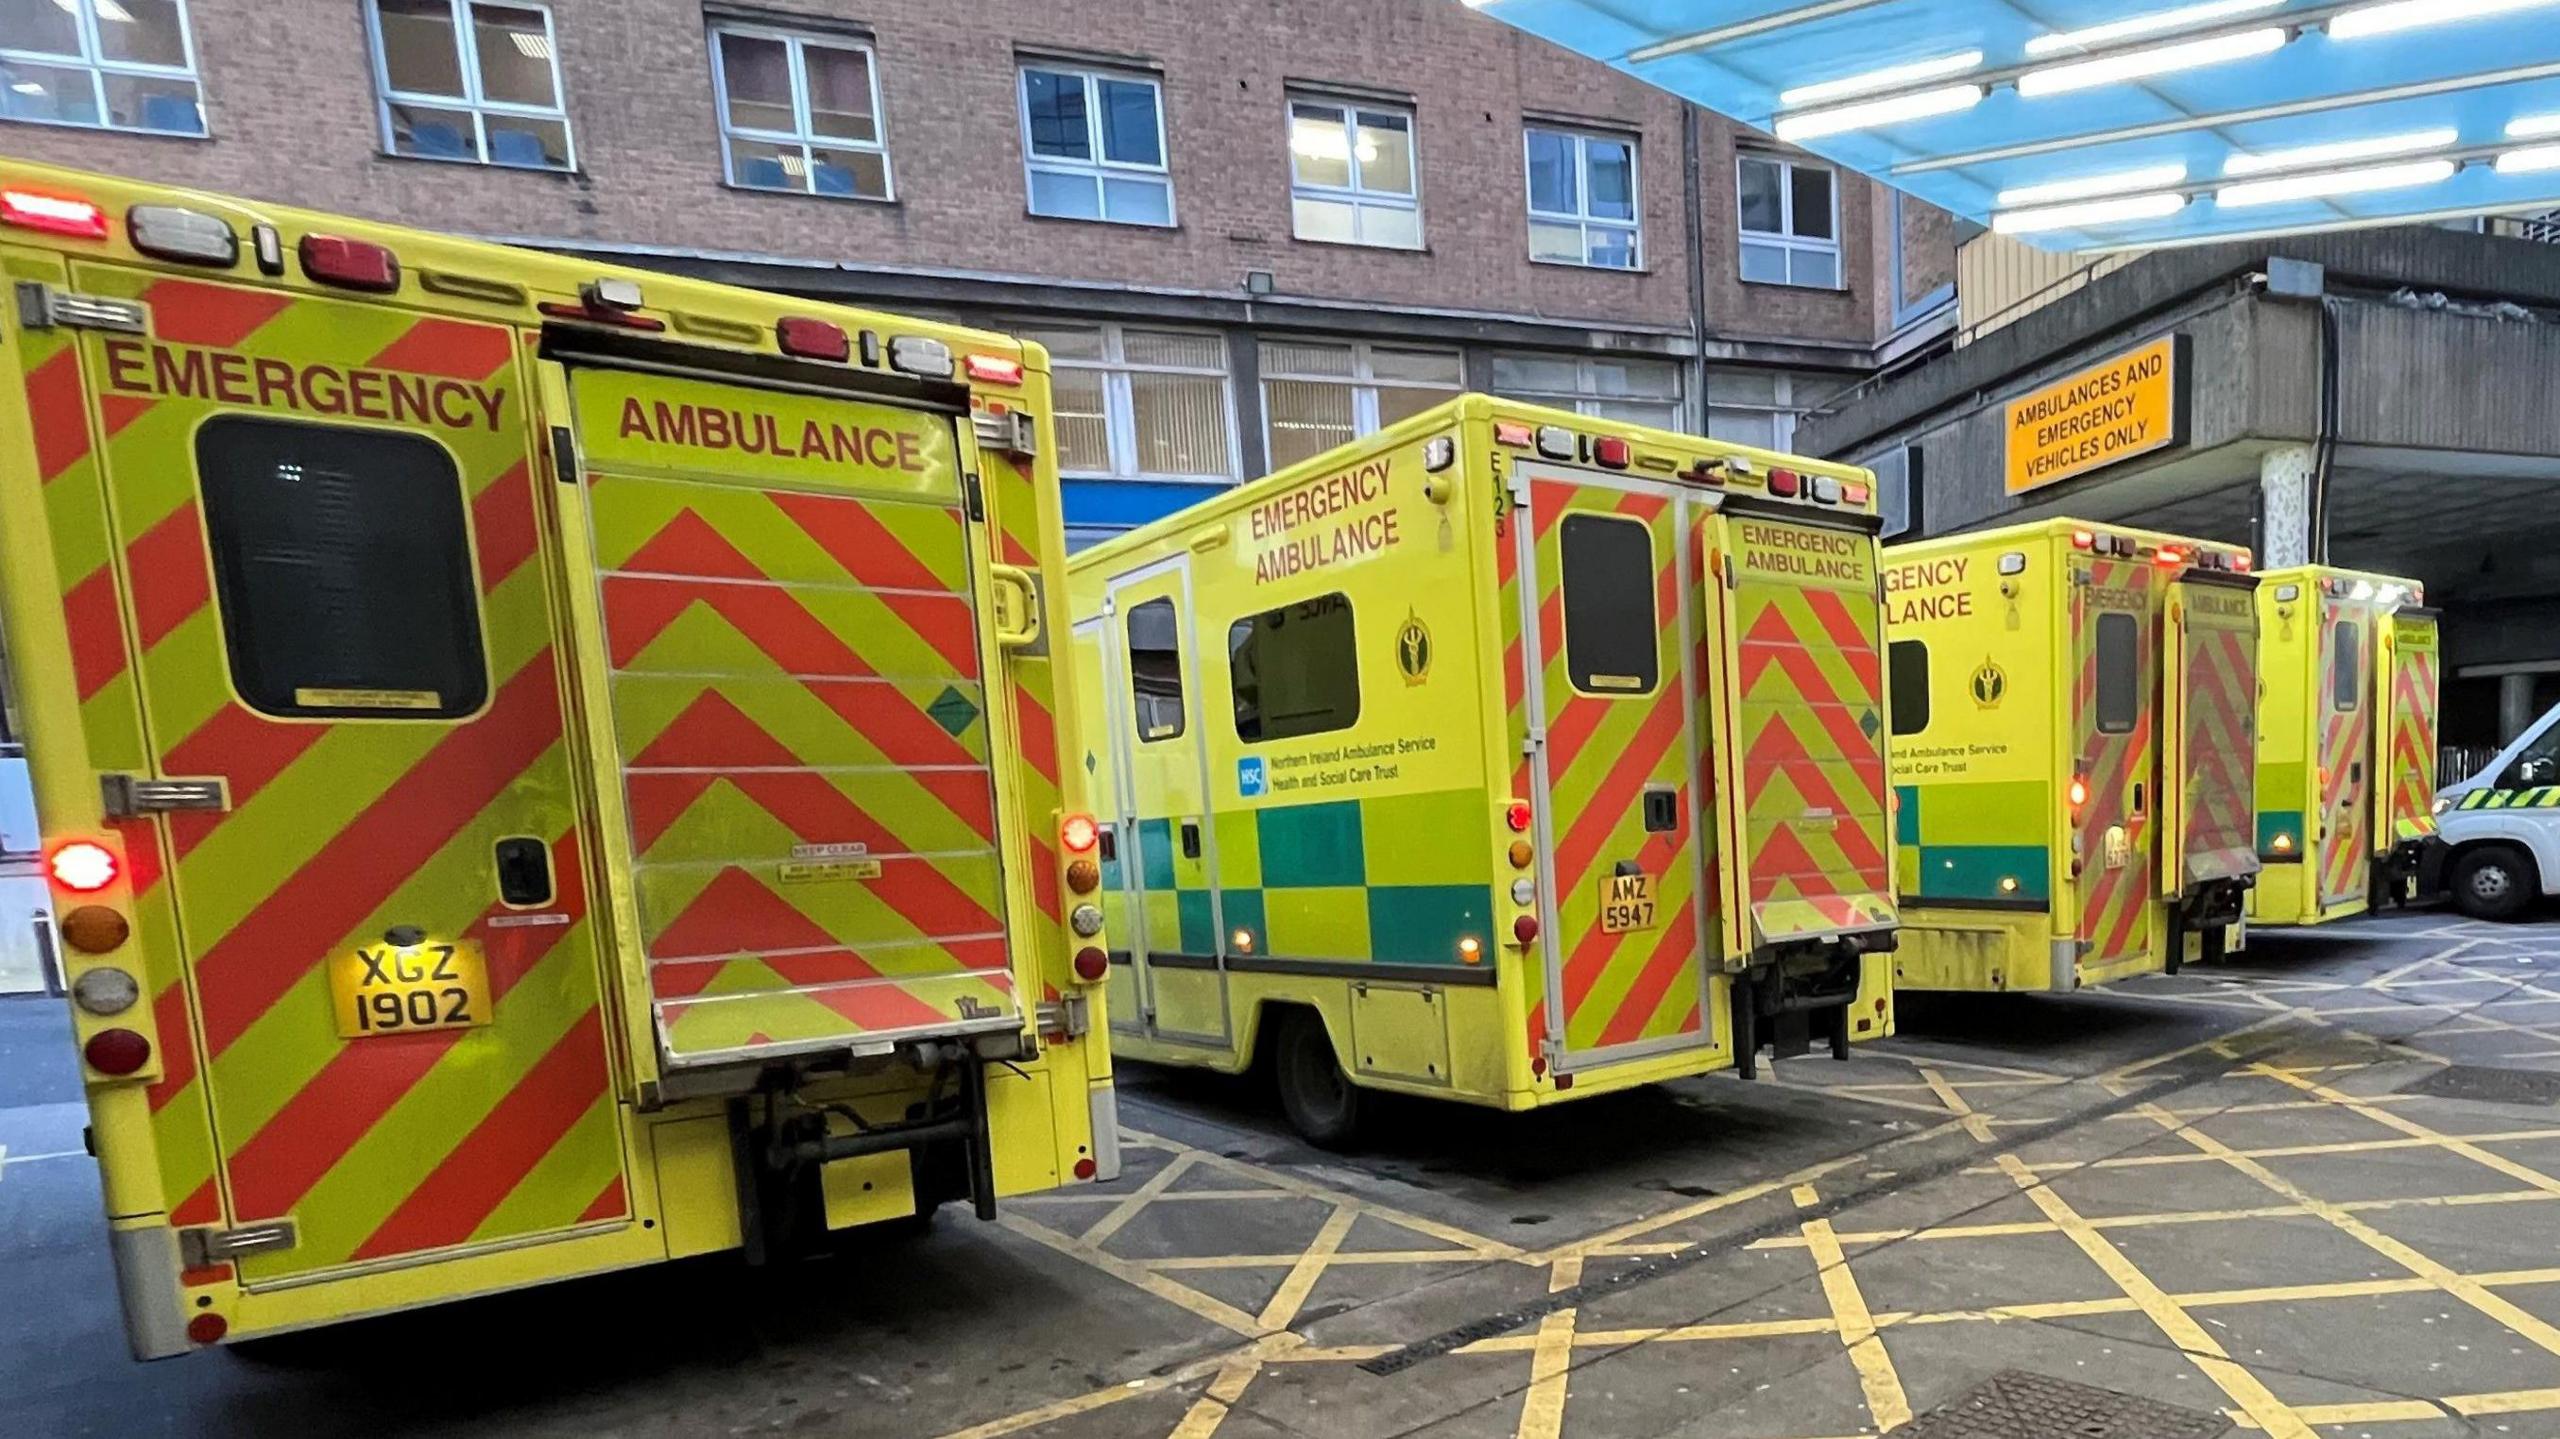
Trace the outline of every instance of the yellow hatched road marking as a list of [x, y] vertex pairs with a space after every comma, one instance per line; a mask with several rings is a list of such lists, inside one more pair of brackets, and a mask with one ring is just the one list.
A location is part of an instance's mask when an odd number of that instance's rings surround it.
[[1157, 1172], [1086, 1229], [1078, 1238], [1081, 1244], [1099, 1245], [1121, 1229], [1174, 1183], [1198, 1161], [1197, 1152], [1176, 1154]]
[[1014, 1213], [1000, 1214], [997, 1223], [1016, 1233], [1083, 1262], [1223, 1328], [1251, 1337], [1258, 1337], [1264, 1332], [1256, 1318], [1229, 1304], [1171, 1280], [1144, 1267]]
[[1967, 1131], [1979, 1142], [1987, 1145], [1994, 1142], [1988, 1119], [1976, 1113], [1971, 1105], [1956, 1088], [1948, 1083], [1942, 1073], [1934, 1067], [1923, 1066], [1918, 1070], [1924, 1081], [1948, 1111], [1961, 1117]]
[[2560, 1130], [2514, 1131], [2468, 1136], [2450, 1136], [2400, 1115], [2366, 1104], [2361, 1099], [2282, 1071], [2255, 1064], [2251, 1069], [2408, 1136], [2412, 1142], [2423, 1146], [2440, 1147], [2545, 1192], [2560, 1195], [2560, 1180], [2519, 1162], [2479, 1147], [2478, 1141], [2495, 1141], [2554, 1137]]
[[1912, 1410], [1897, 1372], [1828, 1219], [1815, 1218], [1804, 1223], [1801, 1234], [1817, 1268], [1821, 1285], [1837, 1326], [1839, 1337], [1856, 1369], [1870, 1416], [1879, 1431], [1889, 1431], [1912, 1419]]
[[[2424, 1136], [2281, 1146], [2232, 1151], [2244, 1159], [2307, 1157], [2430, 1148], [2477, 1151], [2466, 1155], [2515, 1176], [2534, 1176], [2526, 1181], [2542, 1188], [2560, 1183], [2529, 1168], [2477, 1148], [2471, 1141], [2506, 1142], [2560, 1138], [2560, 1128], [2543, 1127], [2456, 1137], [2422, 1130]], [[2211, 1163], [2220, 1156], [2200, 1154], [2124, 1155], [2093, 1161], [2048, 1161], [2023, 1166], [2032, 1173], [2043, 1174]], [[1976, 1166], [1966, 1173], [1994, 1173], [1991, 1166]]]
[[1258, 1320], [1267, 1329], [1285, 1329], [1296, 1320], [1296, 1316], [1353, 1225], [1357, 1214], [1345, 1205], [1336, 1207], [1261, 1313]]
[[1234, 1404], [1238, 1402], [1264, 1364], [1261, 1358], [1249, 1351], [1229, 1357], [1222, 1363], [1206, 1391], [1187, 1412], [1172, 1432], [1170, 1439], [1207, 1439], [1215, 1433]]
[[[1907, 1240], [1929, 1241], [1995, 1238], [2060, 1232], [2055, 1224], [2042, 1220], [2000, 1222], [1918, 1229], [1890, 1229], [1842, 1232], [1836, 1236], [1842, 1245], [1872, 1245]], [[2170, 1212], [2094, 1217], [2089, 1220], [2092, 1227], [2105, 1230], [2308, 1216], [2312, 1212], [2303, 1205], [2290, 1203], [2217, 1210]], [[2451, 1195], [2339, 1201], [2336, 1207], [2351, 1212], [2383, 1211], [2404, 1208], [2461, 1207], [2500, 1204], [2548, 1202], [2560, 1197], [2539, 1191], [2523, 1190]], [[1805, 1245], [1800, 1237], [1774, 1236], [1752, 1242], [1751, 1249], [1793, 1249]]]
[[[1519, 1439], [1560, 1439], [1579, 1309], [1567, 1306], [1543, 1317], [1530, 1341], [1532, 1358], [1531, 1382], [1523, 1397], [1523, 1409], [1517, 1432]], [[1570, 1290], [1581, 1283], [1584, 1260], [1570, 1255], [1556, 1260], [1550, 1271], [1548, 1289], [1551, 1294]]]

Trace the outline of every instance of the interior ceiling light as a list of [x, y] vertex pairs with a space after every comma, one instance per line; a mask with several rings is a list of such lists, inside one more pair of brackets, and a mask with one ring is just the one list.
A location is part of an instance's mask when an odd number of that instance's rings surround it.
[[2526, 148], [2508, 152], [2499, 156], [2494, 165], [2498, 174], [2532, 173], [2560, 168], [2560, 143]]
[[2027, 40], [2024, 53], [2033, 56], [2082, 51], [2119, 40], [2192, 27], [2209, 21], [2276, 8], [2286, 0], [2208, 0], [2202, 3], [2122, 19], [2074, 31], [2043, 34]]
[[2560, 112], [2518, 117], [2507, 124], [2504, 133], [2511, 138], [2524, 138], [2551, 135], [2560, 135]]
[[2005, 235], [2080, 229], [2135, 220], [2163, 218], [2177, 213], [2187, 205], [2187, 196], [2175, 193], [2151, 193], [1996, 213], [1992, 216], [1992, 230]]
[[2288, 34], [2281, 26], [2264, 28], [2176, 43], [2027, 71], [2016, 82], [2020, 96], [2033, 97], [2068, 92], [2112, 83], [2261, 56], [2282, 48]]
[[2181, 183], [2188, 173], [2185, 164], [2175, 162], [2065, 180], [2040, 183], [1999, 191], [1996, 204], [2003, 209], [2127, 192], [2155, 190]]
[[1981, 85], [1959, 84], [1780, 117], [1774, 122], [1773, 132], [1779, 139], [1791, 142], [1855, 130], [1866, 129], [1965, 110], [1980, 102], [1985, 92]]
[[1785, 90], [1779, 94], [1780, 105], [1792, 107], [1878, 91], [1967, 71], [1980, 66], [1985, 56], [1977, 49], [1880, 69]]
[[2462, 22], [2551, 6], [2560, 0], [2389, 0], [2342, 12], [2328, 21], [2325, 30], [2333, 40], [2352, 40], [2423, 27]]
[[2314, 173], [2221, 186], [2215, 193], [2218, 206], [2239, 207], [2430, 184], [2449, 178], [2459, 169], [2453, 160], [2437, 159]]
[[2451, 126], [2433, 129], [2260, 152], [2234, 152], [2225, 160], [2225, 175], [2242, 175], [2442, 149], [2455, 144], [2460, 132]]

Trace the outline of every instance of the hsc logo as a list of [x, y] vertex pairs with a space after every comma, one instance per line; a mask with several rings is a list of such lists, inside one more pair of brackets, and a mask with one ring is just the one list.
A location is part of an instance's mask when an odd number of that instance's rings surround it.
[[1256, 755], [1238, 759], [1238, 790], [1243, 797], [1260, 797], [1266, 793], [1266, 776], [1264, 760]]

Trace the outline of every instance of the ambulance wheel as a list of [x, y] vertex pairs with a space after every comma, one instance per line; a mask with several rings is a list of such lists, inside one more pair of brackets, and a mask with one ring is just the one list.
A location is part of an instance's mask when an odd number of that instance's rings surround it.
[[2530, 861], [2522, 852], [2503, 845], [2490, 845], [2465, 851], [2453, 862], [2448, 885], [2455, 907], [2470, 917], [2487, 920], [2510, 920], [2522, 913], [2533, 892], [2534, 880]]
[[1273, 1041], [1273, 1071], [1281, 1106], [1292, 1127], [1313, 1144], [1330, 1149], [1345, 1148], [1354, 1141], [1359, 1127], [1362, 1095], [1343, 1070], [1321, 1018], [1309, 1010], [1291, 1010], [1281, 1014]]

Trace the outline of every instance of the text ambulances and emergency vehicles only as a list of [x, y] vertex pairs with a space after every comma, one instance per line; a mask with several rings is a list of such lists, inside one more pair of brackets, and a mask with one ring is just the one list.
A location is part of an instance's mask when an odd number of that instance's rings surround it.
[[1128, 1056], [1235, 1071], [1268, 1057], [1292, 1122], [1323, 1143], [1351, 1136], [1363, 1086], [1520, 1109], [1804, 1049], [1886, 1034], [1891, 1022], [1883, 965], [1895, 924], [1884, 801], [1874, 502], [1867, 473], [1469, 395], [1080, 554], [1073, 562], [1081, 767], [1094, 773], [1112, 953], [1114, 1044]]
[[2066, 991], [2221, 953], [2258, 867], [2250, 841], [2256, 645], [2247, 552], [2171, 536], [2054, 520], [1895, 546], [1884, 553], [1899, 881], [1905, 924], [1895, 984], [1911, 989]]
[[780, 1251], [831, 1229], [1112, 1174], [1115, 1132], [1098, 1010], [1103, 969], [1092, 828], [1058, 734], [1074, 681], [1045, 648], [1063, 578], [1044, 355], [999, 337], [80, 173], [0, 161], [0, 262], [12, 294], [0, 341], [0, 617], [28, 738], [117, 1273], [133, 1347], [142, 1356], [711, 1250]]

